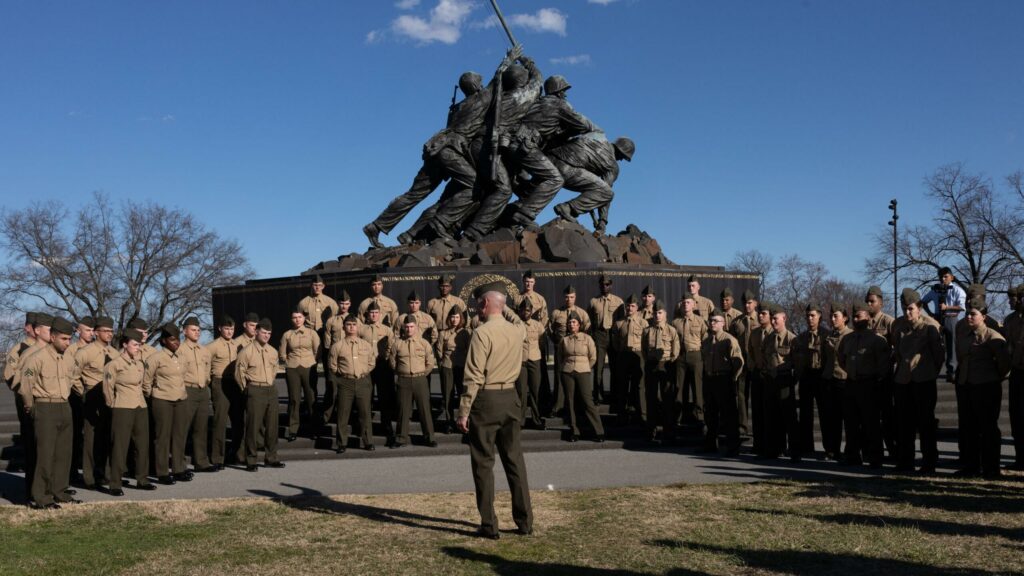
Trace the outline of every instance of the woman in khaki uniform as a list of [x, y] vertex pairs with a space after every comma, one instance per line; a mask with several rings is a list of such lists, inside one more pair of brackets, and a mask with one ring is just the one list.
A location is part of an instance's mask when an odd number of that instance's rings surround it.
[[604, 430], [596, 407], [593, 402], [592, 388], [593, 388], [592, 369], [597, 359], [596, 346], [591, 337], [581, 331], [582, 319], [576, 312], [572, 311], [568, 314], [567, 333], [560, 342], [560, 354], [563, 391], [570, 422], [571, 432], [570, 442], [577, 442], [580, 436], [575, 409], [576, 401], [582, 402], [584, 412], [594, 431], [596, 442], [604, 442]]
[[[284, 333], [280, 341], [279, 350], [280, 361], [285, 364], [288, 393], [288, 432], [285, 438], [290, 443], [297, 438], [300, 427], [315, 435], [314, 424], [314, 410], [316, 399], [315, 381], [310, 378], [317, 363], [317, 356], [321, 341], [316, 331], [306, 326], [306, 317], [302, 310], [298, 308], [291, 315], [293, 328]], [[300, 421], [300, 392], [306, 420]]]
[[144, 364], [141, 358], [142, 333], [134, 329], [127, 329], [122, 336], [121, 354], [106, 365], [103, 378], [103, 391], [107, 406], [111, 409], [112, 446], [111, 451], [111, 471], [109, 493], [113, 496], [123, 496], [123, 472], [125, 471], [129, 446], [134, 445], [136, 488], [144, 490], [156, 490], [147, 475], [149, 467], [149, 413], [145, 398], [150, 389], [144, 378]]
[[516, 385], [522, 406], [522, 426], [526, 428], [528, 412], [530, 416], [530, 426], [539, 429], [545, 429], [544, 419], [540, 415], [539, 397], [542, 372], [541, 373], [542, 357], [541, 344], [544, 340], [544, 325], [533, 317], [533, 305], [529, 300], [524, 298], [519, 305], [518, 311], [526, 330], [527, 337], [523, 345], [523, 359], [522, 368]]
[[454, 414], [458, 404], [458, 399], [463, 391], [463, 382], [465, 362], [469, 343], [472, 333], [464, 324], [463, 310], [456, 304], [449, 312], [446, 319], [446, 327], [440, 331], [434, 345], [434, 350], [439, 366], [442, 394], [442, 413], [445, 423], [443, 430], [447, 434], [454, 433]]

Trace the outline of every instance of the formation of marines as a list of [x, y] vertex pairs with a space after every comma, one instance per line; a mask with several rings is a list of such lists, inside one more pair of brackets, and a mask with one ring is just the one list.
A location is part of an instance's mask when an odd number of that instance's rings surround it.
[[450, 107], [446, 126], [424, 143], [421, 167], [408, 190], [391, 201], [384, 211], [362, 229], [373, 247], [383, 248], [378, 235], [390, 233], [411, 210], [429, 196], [442, 182], [448, 181], [441, 195], [398, 240], [401, 244], [460, 238], [477, 241], [499, 226], [507, 226], [519, 230], [536, 228], [535, 218], [563, 188], [579, 193], [577, 197], [553, 208], [560, 218], [574, 222], [582, 214], [591, 214], [596, 232], [605, 232], [614, 184], [619, 174], [618, 161], [631, 161], [636, 147], [631, 139], [623, 137], [609, 142], [601, 128], [573, 109], [566, 97], [571, 86], [563, 76], [552, 76], [544, 80], [535, 62], [517, 45], [508, 52], [486, 87], [480, 74], [466, 71], [457, 83], [465, 98]]
[[[125, 472], [133, 473], [137, 490], [191, 480], [194, 472], [216, 472], [233, 462], [257, 472], [261, 453], [264, 466], [284, 467], [277, 453], [279, 408], [275, 381], [282, 365], [288, 390], [286, 441], [334, 422], [336, 452], [348, 450], [350, 427], [359, 447], [374, 451], [371, 408], [376, 402], [388, 447], [396, 449], [411, 443], [409, 420], [418, 412], [423, 446], [437, 447], [436, 434], [469, 431], [468, 417], [479, 390], [508, 391], [514, 423], [516, 440], [498, 449], [511, 461], [521, 457], [517, 431], [523, 427], [545, 428], [547, 418], [560, 414], [568, 425], [567, 441], [606, 439], [598, 404], [609, 403], [613, 426], [641, 424], [654, 444], [680, 442], [684, 427], [700, 426], [704, 451], [735, 455], [748, 439], [757, 458], [800, 458], [814, 454], [815, 413], [822, 438], [821, 457], [851, 465], [882, 466], [887, 456], [901, 472], [934, 473], [937, 461], [935, 405], [940, 374], [955, 386], [959, 420], [959, 476], [999, 477], [1001, 382], [1009, 376], [1011, 424], [1018, 469], [1024, 468], [1024, 285], [1007, 290], [1013, 311], [1000, 323], [989, 317], [984, 286], [958, 287], [944, 268], [938, 284], [923, 297], [909, 287], [901, 293], [901, 317], [885, 315], [882, 290], [871, 286], [862, 303], [806, 306], [806, 331], [792, 333], [786, 311], [745, 291], [737, 311], [731, 289], [721, 291], [718, 305], [701, 295], [699, 278], [689, 277], [686, 295], [669, 307], [648, 286], [639, 298], [616, 296], [610, 276], [600, 277], [600, 293], [581, 308], [574, 287], [566, 286], [562, 306], [549, 309], [531, 271], [524, 274], [520, 296], [506, 306], [504, 289], [490, 287], [502, 302], [471, 317], [466, 303], [452, 293], [454, 277], [441, 275], [437, 295], [424, 306], [418, 293], [409, 293], [404, 310], [383, 293], [383, 279], [372, 278], [371, 295], [355, 306], [346, 291], [338, 301], [324, 294], [323, 279], [313, 279], [310, 295], [299, 301], [278, 347], [269, 345], [273, 325], [255, 313], [247, 314], [236, 337], [233, 318], [218, 318], [216, 340], [203, 346], [198, 318], [159, 327], [158, 348], [148, 345], [149, 326], [135, 318], [117, 335], [111, 317], [81, 318], [77, 324], [39, 312], [26, 314], [25, 338], [9, 351], [3, 377], [15, 394], [25, 452], [26, 488], [32, 506], [53, 508], [75, 500], [71, 482], [123, 496]], [[485, 358], [474, 352], [491, 321], [514, 330], [514, 359], [504, 359], [500, 372], [480, 371]], [[429, 380], [437, 370], [443, 397], [435, 423]], [[479, 445], [474, 459], [491, 474], [495, 446]], [[548, 351], [554, 351], [553, 390], [543, 376]], [[493, 477], [489, 485], [480, 472], [477, 485], [493, 495]], [[530, 526], [520, 493], [521, 529]], [[317, 403], [321, 366], [326, 390]], [[920, 442], [920, 461], [916, 463], [915, 441]], [[185, 466], [189, 444], [192, 469]]]

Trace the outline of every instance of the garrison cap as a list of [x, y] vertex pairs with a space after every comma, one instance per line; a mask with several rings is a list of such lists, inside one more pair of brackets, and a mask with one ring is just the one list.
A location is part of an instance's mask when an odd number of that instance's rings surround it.
[[757, 301], [756, 295], [750, 290], [745, 290], [742, 295], [743, 302], [752, 301]]
[[455, 278], [453, 274], [441, 274], [438, 280], [438, 284], [442, 285], [445, 284], [453, 284]]
[[638, 300], [635, 294], [629, 294], [629, 295], [625, 301], [626, 306], [627, 305], [634, 304], [638, 304]]
[[230, 315], [224, 314], [219, 318], [218, 323], [218, 327], [231, 326], [235, 325], [234, 319]]
[[884, 299], [884, 295], [881, 288], [875, 285], [871, 285], [868, 289], [866, 296], [870, 296], [874, 295], [881, 299]]
[[870, 312], [866, 304], [861, 302], [855, 302], [852, 306], [852, 311], [854, 315], [860, 312]]
[[378, 303], [376, 302], [370, 302], [367, 307], [366, 312], [376, 311], [380, 311], [380, 307]]
[[772, 304], [770, 307], [770, 313], [773, 317], [778, 314], [785, 314], [786, 312], [784, 308], [780, 305], [776, 304]]
[[650, 285], [648, 285], [643, 288], [642, 292], [642, 296], [650, 295], [654, 295], [655, 293], [653, 289], [652, 289]]
[[519, 310], [533, 310], [533, 305], [531, 301], [527, 298], [523, 298], [518, 307]]
[[138, 318], [133, 318], [128, 324], [128, 328], [140, 330], [148, 330], [148, 326], [145, 320]]
[[832, 302], [830, 305], [830, 309], [832, 313], [838, 312], [842, 313], [845, 317], [849, 317], [849, 313], [845, 306], [838, 302]]
[[96, 328], [114, 328], [114, 320], [110, 317], [104, 316], [100, 316], [95, 319], [94, 326]]
[[497, 292], [507, 297], [507, 291], [504, 283], [497, 281], [491, 283], [485, 284], [478, 287], [474, 292], [474, 298], [479, 299], [485, 294], [489, 292]]
[[54, 317], [47, 313], [43, 312], [37, 312], [35, 321], [34, 326], [38, 327], [39, 326], [52, 327]]
[[603, 284], [608, 283], [606, 284], [611, 284], [612, 282], [611, 278], [606, 275], [606, 274], [602, 273], [599, 279], [599, 283]]
[[295, 313], [302, 314], [304, 317], [306, 314], [304, 310], [301, 306], [297, 305], [292, 309], [292, 314], [297, 314]]
[[822, 313], [822, 310], [818, 304], [814, 303], [808, 303], [805, 309], [805, 313], [815, 312]]
[[180, 331], [178, 327], [171, 323], [169, 323], [162, 326], [161, 329], [160, 339], [169, 338], [176, 338], [180, 337]]
[[523, 279], [531, 278], [535, 278], [535, 276], [532, 270], [528, 270], [522, 275]]
[[720, 298], [733, 297], [733, 294], [730, 288], [726, 287], [720, 293]]
[[373, 275], [370, 280], [371, 283], [379, 282], [383, 282], [383, 278], [379, 273]]
[[984, 297], [987, 293], [986, 287], [982, 284], [970, 284], [967, 288], [966, 293], [969, 298], [976, 296]]
[[570, 294], [575, 294], [576, 290], [574, 286], [572, 285], [568, 285], [563, 289], [563, 294], [567, 295]]
[[312, 283], [324, 283], [322, 276], [318, 274], [313, 277], [311, 284]]
[[52, 319], [51, 327], [51, 331], [63, 334], [70, 335], [74, 332], [74, 327], [71, 322], [64, 318], [60, 317], [56, 317]]
[[901, 293], [900, 298], [901, 305], [904, 307], [919, 303], [921, 300], [920, 294], [915, 290], [911, 288], [904, 288]]
[[665, 310], [665, 306], [663, 302], [659, 299], [653, 303], [653, 304], [652, 308], [654, 312]]
[[246, 323], [250, 322], [259, 323], [261, 319], [257, 313], [251, 312], [246, 315], [245, 320]]
[[988, 310], [986, 300], [982, 297], [976, 296], [968, 300], [966, 307], [968, 310], [973, 309], [980, 311], [983, 314], [987, 314]]
[[686, 299], [692, 300], [696, 302], [696, 296], [691, 292], [687, 291], [686, 293], [685, 291], [681, 299], [682, 300], [688, 300]]
[[31, 312], [26, 312], [26, 316], [25, 323], [27, 325], [31, 325], [35, 324], [36, 318], [36, 312], [33, 312], [29, 311]]
[[256, 326], [260, 329], [268, 331], [272, 331], [272, 321], [268, 318], [261, 318]]
[[121, 336], [121, 340], [125, 341], [132, 340], [142, 343], [144, 339], [142, 332], [136, 329], [128, 328], [122, 332]]
[[359, 321], [357, 315], [350, 313], [345, 317], [343, 322], [344, 324], [353, 323], [358, 323]]
[[710, 317], [712, 317], [719, 316], [724, 318], [724, 314], [722, 310], [716, 307], [711, 312]]
[[567, 318], [567, 322], [572, 320], [576, 320], [578, 323], [582, 323], [582, 319], [576, 311], [571, 311], [573, 312], [570, 312]]
[[198, 318], [194, 316], [191, 316], [184, 321], [183, 326], [187, 327], [192, 326], [200, 327], [200, 323]]
[[96, 323], [95, 319], [91, 316], [83, 316], [78, 322], [79, 325], [83, 325], [92, 328], [96, 328]]
[[409, 302], [416, 301], [420, 301], [420, 297], [419, 296], [415, 290], [412, 290], [407, 297], [407, 301]]
[[338, 302], [347, 302], [345, 301], [351, 302], [351, 297], [349, 293], [345, 290], [343, 289], [338, 299]]
[[417, 320], [415, 315], [411, 314], [406, 314], [402, 319], [402, 324], [417, 324]]
[[687, 279], [687, 283], [694, 282], [699, 282], [699, 279], [696, 275], [690, 274]]
[[770, 312], [772, 305], [771, 303], [764, 301], [760, 301], [758, 307], [758, 312]]

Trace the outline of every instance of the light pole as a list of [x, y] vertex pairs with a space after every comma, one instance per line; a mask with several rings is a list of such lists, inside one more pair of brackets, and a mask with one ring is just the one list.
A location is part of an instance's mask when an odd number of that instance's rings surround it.
[[888, 224], [893, 228], [893, 296], [894, 316], [899, 317], [898, 272], [898, 254], [897, 245], [898, 241], [897, 226], [898, 219], [897, 208], [897, 199], [892, 199], [889, 204], [889, 208], [892, 212], [892, 217]]

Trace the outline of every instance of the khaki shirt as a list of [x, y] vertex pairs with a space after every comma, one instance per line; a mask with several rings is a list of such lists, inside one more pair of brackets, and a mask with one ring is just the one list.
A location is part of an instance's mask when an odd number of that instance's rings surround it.
[[436, 326], [447, 326], [447, 317], [451, 310], [457, 305], [462, 312], [464, 317], [468, 310], [465, 302], [459, 297], [450, 294], [446, 297], [438, 297], [430, 299], [427, 303], [426, 308], [426, 313], [432, 317]]
[[645, 329], [642, 346], [645, 358], [649, 361], [659, 362], [673, 362], [680, 356], [680, 341], [678, 331], [666, 322], [649, 326]]
[[144, 377], [145, 373], [145, 363], [140, 359], [131, 359], [126, 353], [122, 353], [105, 365], [103, 376], [103, 388], [106, 405], [111, 408], [123, 408], [128, 409], [143, 408], [147, 406], [145, 398], [150, 392]]
[[72, 389], [79, 394], [83, 393], [80, 383], [74, 380], [73, 376], [75, 371], [73, 358], [58, 353], [52, 345], [46, 345], [27, 357], [19, 368], [21, 374], [20, 387], [18, 391], [22, 398], [26, 407], [32, 407], [36, 399], [45, 399], [68, 400]]
[[160, 351], [158, 349], [148, 344], [142, 342], [140, 349], [140, 357], [144, 362], [151, 356], [155, 354]]
[[743, 312], [735, 308], [730, 308], [722, 312], [725, 319], [725, 325], [727, 329], [731, 327], [733, 322], [734, 322], [741, 317], [744, 316]]
[[369, 375], [376, 365], [377, 355], [377, 348], [366, 340], [355, 336], [337, 341], [330, 349], [328, 365], [332, 373], [347, 379], [356, 379]]
[[116, 349], [103, 343], [96, 339], [92, 343], [80, 348], [74, 356], [77, 375], [85, 391], [91, 390], [95, 386], [103, 382], [105, 365], [120, 355]]
[[685, 315], [678, 317], [672, 321], [672, 327], [676, 329], [680, 336], [683, 351], [690, 352], [700, 351], [704, 340], [708, 334], [708, 325], [705, 319], [693, 314], [688, 317]]
[[620, 351], [641, 352], [644, 330], [649, 326], [649, 322], [641, 317], [639, 312], [631, 316], [627, 317], [616, 323], [614, 336], [612, 340], [614, 344], [613, 348]]
[[378, 363], [386, 363], [391, 345], [394, 338], [394, 333], [391, 328], [381, 323], [375, 324], [365, 324], [359, 327], [358, 333], [359, 337], [367, 341], [376, 347], [377, 352], [376, 357]]
[[151, 397], [169, 401], [185, 400], [187, 396], [184, 379], [184, 362], [180, 354], [183, 350], [183, 344], [177, 353], [171, 353], [168, 349], [163, 349], [152, 355], [145, 362], [147, 386], [151, 391]]
[[764, 341], [774, 332], [770, 326], [761, 326], [758, 324], [751, 332], [749, 348], [750, 348], [750, 357], [747, 365], [749, 369], [756, 370], [760, 372], [766, 372], [768, 368], [766, 361], [764, 350]]
[[881, 311], [877, 316], [874, 316], [869, 319], [869, 328], [888, 341], [891, 337], [891, 328], [894, 321], [893, 317]]
[[542, 355], [540, 346], [543, 339], [545, 329], [541, 323], [531, 317], [525, 324], [526, 332], [526, 339], [523, 345], [523, 361], [541, 361]]
[[756, 314], [751, 315], [741, 314], [728, 324], [730, 333], [736, 338], [740, 344], [745, 360], [749, 366], [753, 361], [753, 352], [751, 344], [751, 339], [754, 329], [759, 327], [758, 319]]
[[837, 359], [840, 366], [847, 374], [849, 380], [875, 380], [888, 377], [890, 368], [890, 349], [886, 339], [871, 329], [867, 328], [862, 330], [855, 330], [843, 337], [839, 343], [837, 354]]
[[237, 352], [241, 353], [242, 350], [256, 341], [254, 337], [251, 338], [243, 333], [232, 340], [232, 341], [236, 346]]
[[704, 372], [712, 376], [729, 376], [731, 380], [737, 381], [741, 376], [744, 364], [742, 353], [738, 340], [727, 332], [723, 331], [718, 334], [709, 334], [703, 343], [701, 349]]
[[774, 331], [763, 340], [763, 350], [765, 367], [771, 377], [792, 375], [794, 369], [793, 344], [796, 337], [788, 328], [784, 334]]
[[376, 302], [380, 308], [381, 314], [381, 322], [388, 326], [394, 326], [398, 321], [398, 307], [394, 300], [382, 294], [379, 296], [366, 298], [359, 304], [358, 313], [359, 316], [365, 318], [367, 309], [371, 303]]
[[99, 339], [94, 338], [92, 342], [86, 343], [79, 339], [72, 343], [67, 348], [64, 353], [69, 355], [71, 358], [75, 358], [80, 350], [90, 345]]
[[649, 322], [653, 320], [656, 316], [653, 305], [649, 307], [641, 306], [638, 312], [642, 319]]
[[220, 379], [224, 379], [226, 373], [229, 377], [233, 377], [234, 365], [237, 359], [239, 349], [239, 345], [234, 341], [227, 340], [222, 337], [218, 337], [215, 341], [207, 345], [206, 348], [210, 357], [210, 374], [212, 378]]
[[[894, 320], [890, 328], [890, 334], [889, 341], [894, 350], [898, 348], [900, 339], [902, 335], [913, 329], [907, 315], [902, 315]], [[923, 323], [934, 327], [938, 330], [941, 336], [942, 327], [931, 315], [923, 311], [920, 318]]]
[[847, 380], [847, 375], [838, 361], [838, 352], [841, 342], [845, 337], [853, 332], [850, 328], [845, 327], [841, 330], [837, 330], [833, 329], [826, 338], [825, 359], [825, 363], [823, 369], [823, 377], [827, 379], [836, 380]]
[[305, 318], [305, 327], [311, 329], [319, 331], [324, 326], [328, 319], [337, 314], [339, 309], [337, 302], [331, 297], [322, 294], [318, 296], [309, 295], [305, 297], [298, 303], [297, 308], [303, 311]]
[[547, 306], [546, 299], [540, 294], [535, 291], [530, 292], [524, 292], [515, 300], [515, 308], [517, 309], [524, 299], [528, 299], [531, 303], [533, 310], [532, 318], [540, 322], [547, 329], [549, 321], [549, 312]]
[[321, 341], [319, 335], [311, 329], [307, 328], [291, 329], [282, 335], [279, 346], [279, 354], [280, 360], [288, 368], [310, 368], [317, 363], [317, 352], [320, 348]]
[[575, 312], [580, 317], [581, 323], [580, 331], [585, 332], [589, 331], [590, 327], [589, 315], [581, 308], [575, 305], [570, 308], [561, 307], [555, 310], [551, 313], [550, 322], [550, 336], [555, 344], [557, 345], [566, 334], [567, 330], [568, 317], [571, 312]]
[[[969, 337], [971, 329], [967, 322], [966, 316], [959, 319], [954, 328], [955, 335], [956, 339]], [[990, 329], [1000, 331], [1000, 325], [995, 319], [989, 316], [985, 316], [985, 325]]]
[[254, 340], [253, 344], [246, 347], [239, 352], [236, 364], [235, 378], [240, 388], [244, 389], [248, 385], [252, 384], [264, 386], [273, 384], [276, 378], [279, 361], [279, 352], [268, 343], [264, 345]]
[[900, 330], [896, 348], [896, 369], [894, 382], [898, 384], [908, 384], [912, 382], [928, 382], [936, 379], [945, 361], [945, 354], [941, 335], [935, 327], [925, 322], [923, 318], [912, 324], [906, 319], [905, 324], [910, 328]]
[[621, 318], [624, 313], [624, 303], [621, 298], [613, 294], [609, 294], [606, 296], [599, 296], [591, 299], [588, 309], [590, 323], [594, 330], [610, 331], [614, 326], [615, 321]]
[[[709, 299], [703, 296], [697, 295], [695, 299], [695, 303], [694, 314], [700, 317], [707, 323], [710, 319], [711, 314], [715, 307], [714, 303]], [[674, 319], [684, 316], [685, 310], [683, 302], [683, 299], [676, 304], [674, 315]]]
[[211, 361], [209, 351], [204, 347], [187, 339], [181, 343], [177, 355], [181, 358], [183, 371], [183, 378], [185, 385], [189, 387], [204, 388], [208, 386], [211, 378]]
[[[421, 310], [411, 314], [415, 317], [418, 330], [417, 336], [422, 338], [432, 344], [436, 338], [436, 326], [433, 317]], [[405, 316], [410, 314], [403, 314], [399, 318], [399, 322], [393, 328], [396, 337], [400, 337], [405, 327], [400, 323], [404, 321]]]
[[439, 365], [446, 368], [463, 367], [465, 364], [466, 356], [472, 332], [461, 324], [457, 329], [447, 328], [440, 331], [437, 339], [434, 344], [434, 352], [439, 361]]
[[435, 361], [432, 349], [429, 343], [419, 336], [411, 338], [404, 337], [393, 342], [388, 357], [389, 364], [398, 376], [420, 376], [429, 374], [435, 365]]
[[566, 335], [560, 343], [562, 359], [561, 371], [565, 373], [589, 373], [597, 360], [596, 346], [593, 340], [589, 335], [582, 332]]
[[[330, 350], [334, 343], [341, 341], [346, 337], [344, 330], [344, 325], [345, 315], [339, 314], [330, 318], [327, 322], [324, 329], [324, 335], [322, 343], [324, 349]], [[361, 326], [363, 322], [360, 316], [356, 315], [357, 326]]]
[[816, 332], [806, 331], [797, 336], [793, 344], [794, 362], [798, 378], [808, 371], [823, 371], [826, 360], [825, 353], [827, 346], [827, 336], [825, 330], [820, 327]]
[[956, 339], [956, 349], [958, 362], [957, 375], [957, 385], [973, 385], [1003, 381], [1010, 369], [1010, 353], [1005, 338], [995, 330], [986, 326], [981, 326], [976, 331], [968, 332], [966, 336]]
[[522, 355], [523, 345], [526, 335], [523, 325], [515, 325], [509, 322], [503, 317], [492, 316], [477, 329], [472, 334], [467, 355], [464, 377], [464, 392], [461, 396], [458, 417], [464, 418], [469, 416], [473, 402], [481, 389], [514, 386], [522, 368]]
[[36, 340], [27, 338], [22, 341], [11, 348], [7, 355], [3, 375], [4, 380], [11, 389], [16, 391], [14, 385], [16, 378], [20, 381], [20, 376], [18, 368], [20, 360], [36, 345]]

